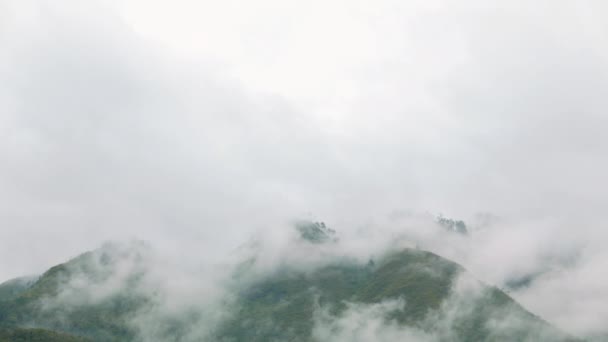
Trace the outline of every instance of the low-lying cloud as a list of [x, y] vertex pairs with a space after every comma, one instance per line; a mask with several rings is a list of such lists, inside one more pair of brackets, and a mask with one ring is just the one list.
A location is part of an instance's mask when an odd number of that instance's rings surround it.
[[[177, 307], [203, 295], [188, 276], [221, 263], [257, 230], [266, 232], [254, 242], [265, 247], [259, 262], [271, 268], [291, 250], [289, 221], [301, 216], [325, 221], [342, 234], [339, 246], [325, 253], [350, 255], [362, 260], [401, 240], [459, 262], [485, 282], [505, 288], [528, 309], [571, 333], [581, 336], [605, 334], [608, 278], [603, 277], [606, 261], [603, 213], [608, 192], [601, 180], [608, 170], [606, 98], [605, 4], [594, 1], [564, 2], [486, 1], [444, 2], [311, 2], [307, 5], [267, 0], [250, 4], [181, 1], [173, 7], [140, 1], [63, 1], [25, 0], [0, 3], [0, 200], [0, 279], [37, 273], [108, 240], [146, 239], [162, 255], [149, 271], [159, 283], [166, 277]], [[465, 220], [470, 234], [463, 236], [429, 228], [439, 213]], [[182, 274], [171, 274], [183, 260], [194, 260]], [[108, 284], [96, 296], [111, 293], [114, 284]], [[215, 298], [216, 285], [209, 285], [207, 298]], [[221, 15], [230, 25], [212, 18]], [[311, 257], [323, 260], [323, 253]]]

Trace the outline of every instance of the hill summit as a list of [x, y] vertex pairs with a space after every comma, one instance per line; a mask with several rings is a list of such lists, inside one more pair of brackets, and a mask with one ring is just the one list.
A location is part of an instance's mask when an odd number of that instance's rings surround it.
[[[11, 280], [0, 285], [0, 340], [34, 340], [97, 341], [303, 341], [494, 341], [577, 341], [528, 311], [499, 289], [478, 281], [460, 265], [427, 251], [408, 248], [388, 251], [364, 262], [346, 256], [334, 258], [316, 266], [298, 267], [283, 263], [262, 273], [256, 270], [256, 258], [244, 261], [232, 269], [229, 276], [220, 283], [221, 292], [203, 291], [186, 299], [189, 305], [180, 307], [177, 303], [187, 295], [186, 291], [168, 292], [166, 288], [149, 280], [154, 279], [147, 256], [151, 250], [146, 246], [136, 244], [127, 246], [108, 245], [51, 268], [39, 277]], [[311, 253], [325, 242], [339, 243], [335, 232], [323, 223], [299, 222], [295, 227], [302, 239], [310, 243]], [[206, 296], [218, 296], [215, 306], [197, 303]], [[204, 273], [199, 280], [202, 289], [205, 278]]]

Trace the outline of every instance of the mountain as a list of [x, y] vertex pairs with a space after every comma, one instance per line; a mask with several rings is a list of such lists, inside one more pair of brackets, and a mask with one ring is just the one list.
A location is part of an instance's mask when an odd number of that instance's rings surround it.
[[[140, 275], [136, 272], [129, 274], [119, 291], [107, 296], [102, 300], [91, 303], [87, 298], [82, 297], [82, 291], [66, 291], [68, 284], [75, 281], [90, 284], [103, 283], [104, 279], [110, 277], [115, 269], [122, 266], [117, 262], [122, 259], [115, 257], [116, 251], [109, 246], [96, 251], [85, 253], [65, 263], [52, 267], [26, 288], [19, 288], [16, 295], [0, 302], [0, 327], [33, 327], [59, 331], [76, 335], [98, 341], [127, 341], [134, 338], [134, 331], [128, 327], [126, 316], [135, 312], [147, 300], [142, 295], [130, 290], [128, 285], [135, 282]], [[0, 285], [0, 289], [13, 287], [15, 279]]]
[[10, 280], [0, 284], [0, 302], [3, 301], [9, 300], [18, 296], [34, 284], [39, 277], [34, 276], [29, 277], [21, 277]]
[[467, 227], [464, 221], [460, 220], [456, 220], [444, 217], [443, 215], [439, 215], [436, 219], [436, 223], [438, 224], [449, 231], [450, 231], [466, 235], [468, 232]]
[[447, 341], [575, 341], [537, 317], [530, 313], [499, 289], [484, 285], [474, 280], [477, 294], [470, 296], [459, 296], [454, 294], [454, 287], [459, 278], [468, 275], [462, 267], [433, 253], [412, 249], [406, 249], [390, 253], [376, 261], [371, 260], [365, 265], [344, 261], [321, 268], [311, 273], [282, 270], [241, 292], [237, 314], [224, 325], [219, 335], [227, 341], [314, 341], [315, 310], [322, 308], [329, 313], [325, 318], [333, 319], [341, 317], [354, 304], [373, 305], [398, 298], [403, 299], [404, 305], [385, 312], [384, 321], [401, 326], [411, 327], [430, 340]]
[[314, 244], [318, 244], [330, 242], [337, 242], [336, 233], [333, 229], [327, 227], [324, 222], [300, 221], [295, 223], [295, 227], [300, 235], [301, 239]]
[[[251, 259], [237, 267], [225, 288], [229, 298], [221, 309], [224, 315], [201, 335], [197, 335], [196, 328], [201, 325], [204, 315], [197, 311], [175, 312], [169, 310], [154, 325], [154, 334], [141, 337], [141, 326], [133, 325], [143, 315], [159, 309], [157, 298], [160, 289], [141, 291], [146, 274], [144, 252], [139, 248], [119, 248], [107, 246], [53, 267], [38, 278], [15, 280], [0, 284], [0, 340], [21, 341], [201, 341], [340, 341], [393, 340], [408, 335], [412, 341], [577, 341], [528, 311], [500, 290], [476, 280], [462, 266], [430, 252], [414, 249], [395, 250], [363, 262], [345, 257], [337, 257], [315, 267], [305, 268], [285, 265], [253, 277], [256, 259]], [[302, 224], [298, 226], [304, 243], [313, 248], [337, 242], [334, 232], [320, 223]]]
[[25, 328], [0, 328], [0, 342], [87, 342], [88, 340], [84, 338], [63, 333], [43, 329]]

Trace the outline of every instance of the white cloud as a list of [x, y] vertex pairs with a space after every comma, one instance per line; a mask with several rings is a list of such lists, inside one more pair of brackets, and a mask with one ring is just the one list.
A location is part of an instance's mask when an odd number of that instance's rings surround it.
[[[602, 308], [606, 279], [589, 275], [602, 272], [606, 257], [600, 248], [608, 239], [603, 232], [603, 214], [608, 192], [601, 179], [608, 172], [606, 131], [606, 57], [604, 4], [598, 1], [492, 1], [311, 1], [234, 1], [216, 2], [72, 1], [14, 0], [0, 3], [0, 218], [1, 278], [39, 272], [107, 239], [143, 238], [174, 255], [216, 259], [246, 239], [252, 230], [285, 226], [284, 221], [310, 211], [347, 235], [357, 235], [360, 227], [378, 228], [366, 236], [403, 234], [465, 265], [481, 278], [496, 283], [529, 273], [561, 270], [539, 278], [538, 285], [514, 295], [546, 318], [575, 332], [597, 332], [608, 315]], [[490, 212], [504, 219], [466, 240], [429, 233], [417, 218], [404, 223], [382, 220], [386, 214], [402, 208], [470, 218], [477, 212]], [[385, 242], [346, 241], [359, 255], [369, 254]], [[567, 307], [556, 307], [548, 296], [558, 293]], [[570, 312], [578, 319], [569, 321], [563, 313]]]

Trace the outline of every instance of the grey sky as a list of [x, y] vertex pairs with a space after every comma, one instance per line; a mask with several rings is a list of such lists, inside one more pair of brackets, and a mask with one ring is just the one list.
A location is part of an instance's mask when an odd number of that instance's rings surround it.
[[[176, 253], [202, 250], [207, 258], [219, 257], [247, 239], [253, 230], [281, 227], [293, 217], [312, 215], [343, 231], [382, 224], [389, 213], [401, 210], [436, 213], [471, 220], [479, 213], [491, 213], [505, 219], [504, 232], [477, 237], [478, 245], [473, 253], [435, 246], [488, 279], [500, 281], [505, 273], [493, 274], [497, 264], [515, 273], [530, 254], [534, 260], [554, 260], [584, 245], [585, 264], [573, 271], [590, 275], [608, 260], [598, 247], [608, 241], [603, 218], [608, 189], [603, 179], [608, 172], [607, 114], [608, 56], [607, 6], [601, 1], [330, 1], [85, 1], [3, 0], [0, 9], [0, 279], [37, 272], [110, 239], [142, 238]], [[532, 291], [520, 297], [547, 314], [560, 312]], [[571, 284], [576, 291], [606, 288], [608, 279], [595, 279], [592, 283]], [[599, 315], [592, 307], [574, 302], [582, 317]], [[573, 328], [594, 329], [600, 324], [586, 321]], [[576, 292], [548, 280], [554, 291]]]

